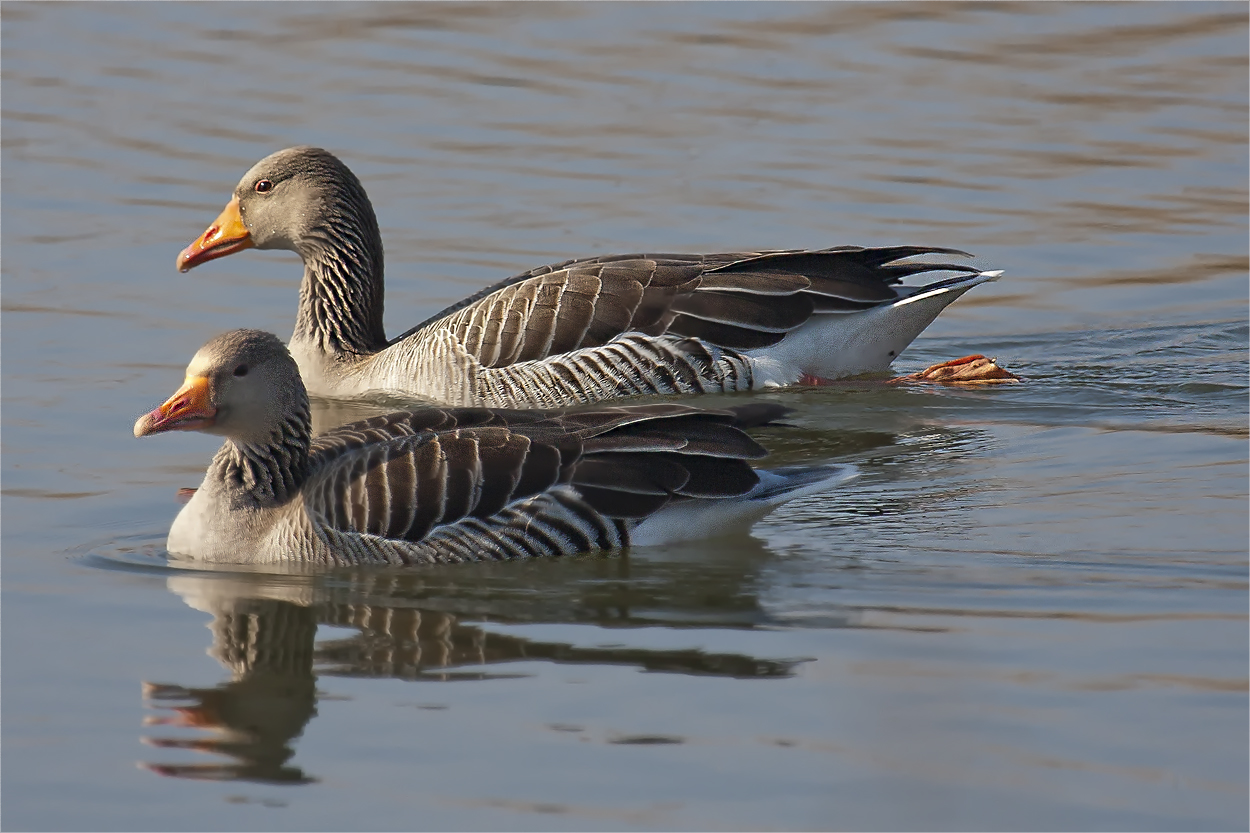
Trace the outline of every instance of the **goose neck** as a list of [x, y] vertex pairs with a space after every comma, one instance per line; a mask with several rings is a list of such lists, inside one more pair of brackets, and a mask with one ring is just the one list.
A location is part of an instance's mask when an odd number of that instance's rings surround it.
[[300, 253], [306, 266], [300, 292], [300, 304], [293, 340], [311, 342], [327, 354], [349, 353], [370, 354], [386, 346], [383, 322], [384, 283], [382, 246], [375, 224], [354, 224], [321, 229], [301, 240]]
[[210, 480], [222, 487], [235, 501], [258, 508], [268, 508], [283, 505], [297, 495], [307, 478], [310, 463], [311, 423], [309, 408], [306, 403], [297, 412], [287, 417], [269, 437], [262, 440], [244, 441], [229, 439], [217, 453], [210, 468]]

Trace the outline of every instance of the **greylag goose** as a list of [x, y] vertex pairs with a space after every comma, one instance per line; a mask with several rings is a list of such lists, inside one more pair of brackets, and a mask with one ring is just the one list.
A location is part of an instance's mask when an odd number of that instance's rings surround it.
[[309, 401], [295, 361], [277, 336], [256, 330], [235, 330], [212, 339], [191, 359], [183, 386], [161, 406], [135, 422], [136, 437], [174, 430], [197, 430], [226, 437], [197, 491], [176, 517], [167, 540], [169, 552], [204, 562], [337, 565], [360, 564], [410, 565], [567, 554], [719, 534], [757, 519], [786, 499], [831, 488], [855, 475], [853, 467], [840, 465], [757, 471], [746, 462], [767, 453], [740, 429], [772, 421], [788, 409], [758, 402], [716, 412], [672, 404], [602, 407], [579, 411], [508, 411], [479, 408], [427, 408], [375, 417], [311, 438]]
[[[391, 392], [451, 405], [502, 407], [558, 407], [637, 395], [726, 392], [821, 381], [885, 369], [943, 309], [970, 288], [999, 276], [960, 264], [901, 261], [925, 254], [968, 255], [952, 249], [911, 246], [702, 254], [644, 254], [592, 257], [536, 268], [486, 288], [388, 342], [383, 329], [383, 247], [374, 211], [359, 180], [337, 157], [320, 148], [296, 147], [273, 153], [246, 172], [219, 218], [177, 257], [181, 272], [249, 247], [299, 252], [305, 267], [291, 349], [311, 393], [332, 397]], [[921, 286], [902, 286], [903, 277], [937, 271], [956, 274]]]

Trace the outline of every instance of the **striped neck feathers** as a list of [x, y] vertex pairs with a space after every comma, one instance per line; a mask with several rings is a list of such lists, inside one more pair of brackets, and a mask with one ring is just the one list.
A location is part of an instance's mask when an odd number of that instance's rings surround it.
[[366, 201], [344, 200], [337, 213], [301, 237], [298, 250], [306, 266], [300, 293], [300, 301], [293, 341], [312, 342], [321, 352], [332, 355], [340, 353], [373, 354], [387, 345], [383, 324], [384, 291], [382, 242], [373, 210]]
[[268, 439], [262, 442], [240, 442], [229, 438], [217, 453], [210, 467], [210, 477], [224, 486], [226, 491], [240, 498], [244, 504], [260, 508], [278, 506], [286, 503], [298, 494], [308, 475], [311, 437], [311, 421], [309, 407], [306, 400], [294, 413], [286, 417]]

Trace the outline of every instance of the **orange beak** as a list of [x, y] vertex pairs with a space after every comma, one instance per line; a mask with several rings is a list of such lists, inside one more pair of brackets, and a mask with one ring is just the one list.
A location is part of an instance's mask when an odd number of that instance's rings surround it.
[[134, 426], [134, 435], [138, 437], [174, 430], [199, 430], [213, 425], [217, 409], [210, 404], [209, 381], [206, 377], [188, 377], [182, 387], [160, 407], [141, 417]]
[[240, 214], [238, 197], [234, 196], [211, 226], [178, 255], [176, 264], [179, 271], [186, 272], [202, 263], [238, 252], [254, 245]]

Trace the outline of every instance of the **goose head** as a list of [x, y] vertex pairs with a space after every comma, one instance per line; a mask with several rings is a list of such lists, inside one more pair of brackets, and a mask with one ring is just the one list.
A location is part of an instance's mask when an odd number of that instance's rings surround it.
[[301, 146], [278, 151], [257, 162], [240, 180], [229, 203], [207, 230], [179, 254], [175, 265], [183, 273], [205, 262], [249, 248], [293, 250], [306, 260], [319, 248], [349, 245], [381, 249], [374, 211], [358, 178], [336, 156], [321, 148]]
[[273, 334], [255, 330], [235, 330], [215, 337], [197, 352], [187, 368], [184, 384], [160, 407], [139, 418], [134, 427], [135, 437], [177, 430], [191, 430], [223, 436], [240, 444], [265, 444], [280, 436], [294, 414], [308, 411], [307, 396], [296, 365], [284, 344]]

